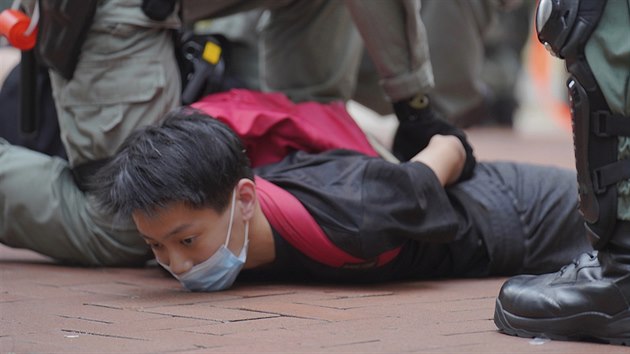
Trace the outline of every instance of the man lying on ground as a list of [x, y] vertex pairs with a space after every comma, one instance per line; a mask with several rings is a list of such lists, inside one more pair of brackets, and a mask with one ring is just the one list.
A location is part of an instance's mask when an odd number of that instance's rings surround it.
[[580, 253], [592, 250], [584, 234], [583, 221], [576, 210], [575, 173], [556, 168], [504, 162], [478, 163], [471, 178], [457, 183], [466, 159], [464, 148], [458, 137], [434, 135], [427, 147], [409, 161], [398, 164], [350, 150], [331, 150], [315, 154], [295, 151], [279, 162], [252, 169], [240, 139], [229, 127], [201, 112], [187, 108], [175, 111], [158, 126], [147, 126], [130, 136], [114, 158], [98, 172], [93, 181], [94, 194], [102, 207], [116, 214], [123, 224], [131, 218], [160, 264], [191, 291], [211, 291], [229, 288], [241, 271], [259, 279], [290, 279], [350, 282], [369, 282], [442, 277], [476, 277], [554, 271]]

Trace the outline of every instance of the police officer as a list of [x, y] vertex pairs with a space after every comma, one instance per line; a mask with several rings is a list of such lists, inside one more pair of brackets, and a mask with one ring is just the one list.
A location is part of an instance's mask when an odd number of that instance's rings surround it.
[[595, 340], [609, 343], [630, 345], [630, 85], [630, 0], [563, 0], [559, 1], [543, 0], [537, 5], [536, 24], [539, 40], [554, 53], [565, 60], [567, 69], [571, 75], [567, 83], [571, 100], [576, 162], [579, 186], [580, 210], [585, 220], [586, 231], [598, 253], [580, 255], [575, 261], [554, 274], [519, 276], [508, 280], [503, 286], [497, 299], [494, 320], [499, 329], [504, 333], [526, 337], [537, 336], [565, 340]]

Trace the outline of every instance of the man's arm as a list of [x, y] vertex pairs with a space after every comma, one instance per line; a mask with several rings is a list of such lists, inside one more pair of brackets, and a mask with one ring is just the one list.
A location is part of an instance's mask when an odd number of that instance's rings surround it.
[[458, 179], [462, 172], [466, 159], [466, 152], [461, 142], [457, 137], [450, 135], [434, 135], [430, 140], [428, 146], [409, 160], [423, 163], [433, 170], [443, 187], [453, 183]]

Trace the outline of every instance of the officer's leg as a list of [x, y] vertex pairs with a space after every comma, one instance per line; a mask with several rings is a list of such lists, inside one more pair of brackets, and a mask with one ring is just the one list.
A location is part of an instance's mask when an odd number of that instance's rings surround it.
[[0, 139], [0, 242], [10, 247], [30, 249], [63, 262], [84, 265], [138, 265], [143, 263], [151, 253], [131, 223], [120, 220], [114, 221], [100, 216], [87, 196], [76, 187], [72, 174], [66, 161], [17, 146], [11, 145]]
[[283, 92], [295, 101], [318, 101], [349, 100], [354, 90], [362, 49], [361, 40], [343, 1], [329, 0], [300, 0], [283, 3], [279, 6], [269, 6], [269, 17], [262, 29], [260, 47], [260, 63], [261, 86], [263, 90]]
[[435, 108], [445, 116], [448, 121], [455, 123], [463, 123], [463, 116], [482, 105], [487, 88], [483, 82], [481, 74], [484, 61], [484, 35], [489, 28], [496, 14], [496, 2], [485, 0], [459, 0], [453, 1], [423, 0], [421, 14], [426, 27], [433, 71], [435, 78], [435, 87], [431, 95], [431, 100], [434, 104]]
[[580, 200], [580, 209], [585, 219], [586, 228], [598, 252], [597, 256], [585, 254], [559, 272], [540, 276], [519, 276], [505, 283], [499, 295], [495, 312], [495, 323], [505, 333], [522, 336], [544, 336], [554, 339], [588, 339], [620, 344], [630, 344], [630, 217], [628, 208], [630, 175], [630, 147], [627, 140], [630, 135], [630, 104], [627, 83], [630, 78], [630, 48], [627, 39], [630, 34], [630, 1], [541, 1], [537, 14], [537, 28], [540, 40], [555, 53], [566, 60], [567, 68], [571, 76], [567, 83], [571, 99]]
[[[63, 141], [75, 176], [87, 176], [76, 171], [90, 171], [91, 162], [102, 160], [111, 156], [133, 130], [140, 126], [157, 122], [169, 111], [179, 104], [180, 86], [179, 72], [174, 56], [171, 28], [178, 24], [167, 20], [163, 22], [150, 21], [141, 11], [141, 0], [131, 4], [126, 0], [98, 1], [95, 18], [87, 34], [73, 77], [69, 80], [54, 72], [50, 76]], [[0, 177], [1, 214], [0, 241], [10, 246], [29, 248], [59, 260], [89, 265], [124, 265], [142, 263], [149, 252], [135, 231], [124, 221], [116, 220], [94, 208], [88, 194], [83, 193], [73, 179], [68, 165], [15, 147], [3, 146]]]
[[158, 122], [166, 113], [180, 104], [181, 87], [178, 67], [175, 58], [173, 38], [168, 23], [152, 22], [142, 13], [138, 0], [136, 6], [121, 6], [126, 1], [110, 0], [100, 2], [95, 17], [82, 48], [77, 66], [72, 79], [68, 80], [51, 70], [51, 82], [59, 119], [62, 139], [68, 154], [68, 159], [72, 167], [112, 156], [128, 135], [138, 127]]

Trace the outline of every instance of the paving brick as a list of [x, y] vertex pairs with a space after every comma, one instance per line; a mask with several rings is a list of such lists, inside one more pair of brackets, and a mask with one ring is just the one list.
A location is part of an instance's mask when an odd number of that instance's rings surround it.
[[209, 320], [217, 322], [224, 322], [250, 320], [265, 318], [278, 317], [278, 314], [261, 312], [259, 311], [251, 311], [245, 308], [235, 309], [223, 308], [210, 305], [206, 303], [197, 304], [170, 306], [156, 307], [144, 310], [144, 311], [152, 313], [171, 315], [176, 317], [193, 318]]
[[163, 315], [150, 313], [139, 311], [131, 311], [126, 309], [106, 308], [98, 306], [93, 306], [89, 304], [83, 304], [77, 307], [60, 309], [53, 312], [58, 317], [70, 320], [76, 320], [76, 323], [89, 322], [101, 323], [115, 325], [131, 325], [142, 326], [143, 322], [162, 319], [167, 317]]
[[[136, 312], [137, 316], [130, 322], [124, 322], [123, 325], [134, 333], [138, 333], [162, 331], [166, 333], [173, 330], [197, 332], [194, 329], [221, 324], [215, 321], [203, 319], [182, 317], [177, 317], [169, 315], [150, 314], [148, 313]], [[142, 318], [145, 316], [152, 316], [149, 318]], [[212, 334], [212, 332], [205, 332], [205, 333]], [[200, 333], [204, 333], [203, 331], [197, 331]]]
[[367, 316], [364, 312], [352, 312], [341, 309], [311, 305], [307, 304], [291, 303], [270, 302], [268, 303], [244, 303], [238, 308], [259, 312], [272, 314], [276, 315], [291, 316], [300, 318], [315, 319], [330, 321], [336, 321], [357, 318], [363, 318]]
[[208, 324], [198, 327], [189, 327], [184, 330], [196, 333], [203, 333], [215, 335], [246, 334], [250, 336], [249, 332], [263, 332], [262, 336], [269, 335], [277, 336], [279, 332], [286, 330], [292, 330], [295, 328], [304, 328], [319, 322], [321, 320], [299, 318], [288, 316], [276, 316], [272, 317], [266, 317], [254, 319], [229, 321], [221, 323]]

